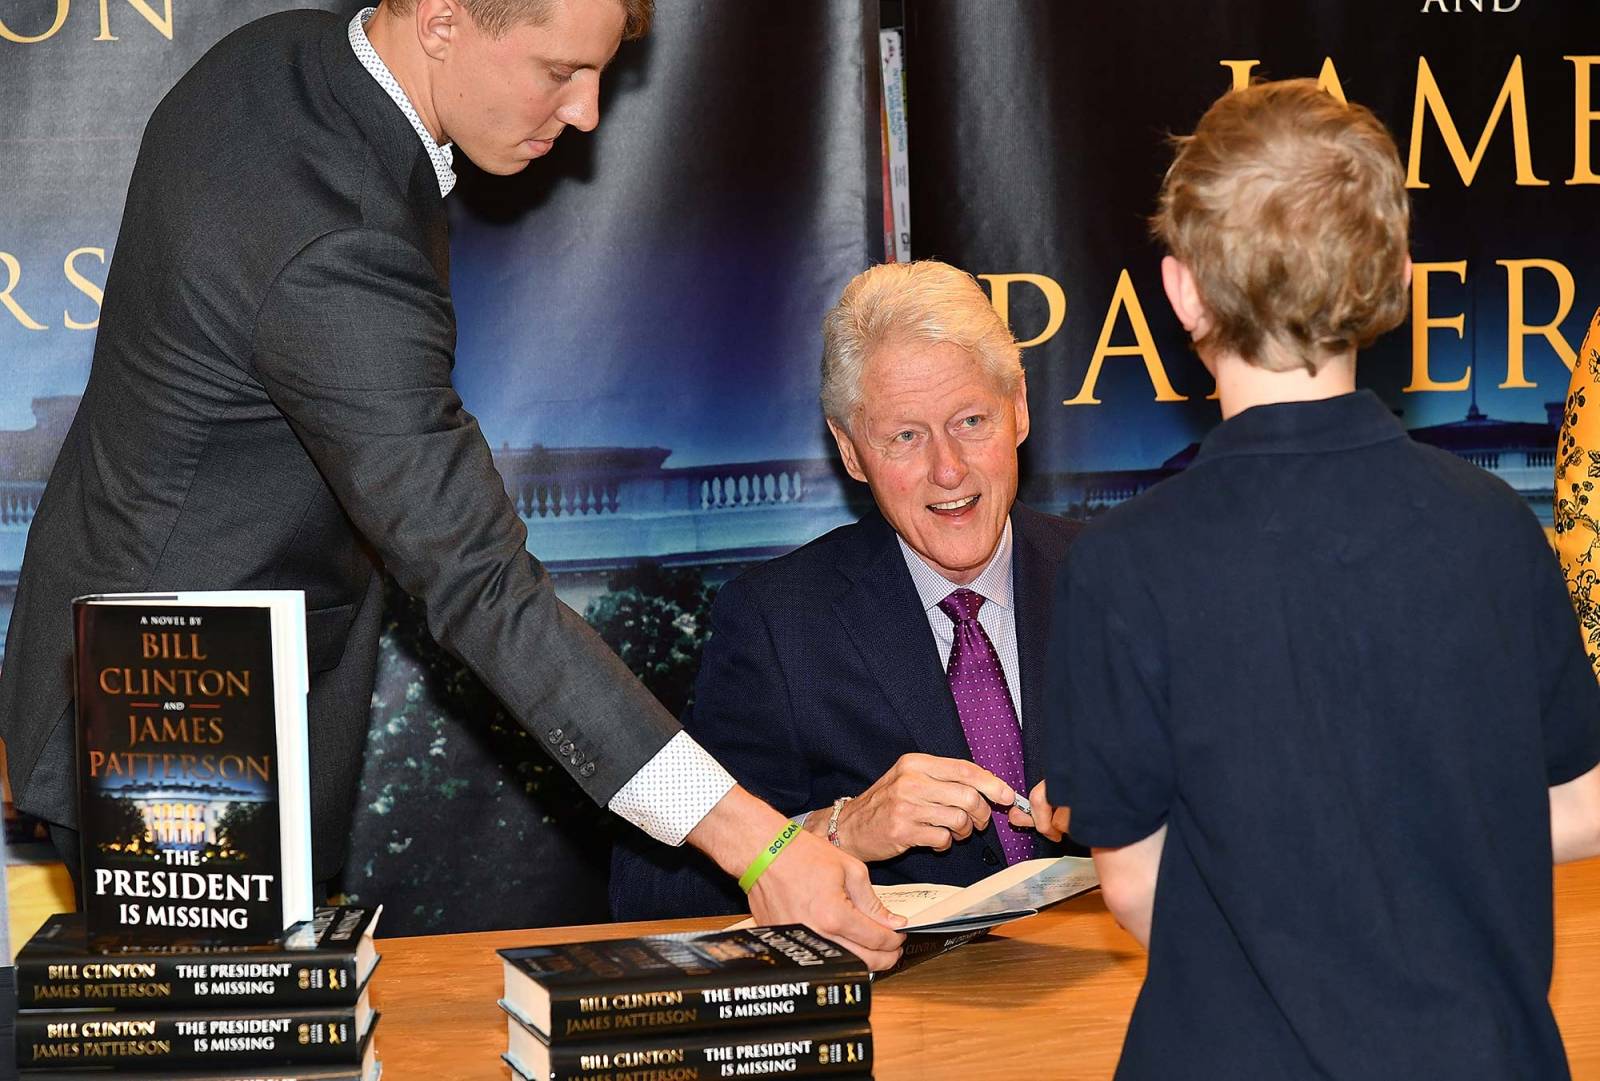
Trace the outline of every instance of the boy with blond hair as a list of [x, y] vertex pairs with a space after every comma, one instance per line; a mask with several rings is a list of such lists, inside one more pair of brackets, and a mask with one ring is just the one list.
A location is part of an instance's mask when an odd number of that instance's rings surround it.
[[1600, 696], [1555, 559], [1533, 514], [1500, 480], [1449, 454], [1413, 442], [1381, 400], [1355, 386], [1355, 353], [1404, 318], [1410, 272], [1403, 170], [1391, 138], [1374, 116], [1301, 80], [1256, 85], [1221, 98], [1178, 146], [1153, 226], [1170, 252], [1161, 266], [1168, 299], [1219, 389], [1222, 417], [1189, 470], [1099, 519], [1079, 537], [1057, 582], [1048, 794], [1071, 809], [1071, 835], [1093, 848], [1109, 909], [1150, 951], [1147, 980], [1132, 1016], [1118, 1079], [1465, 1079], [1567, 1078], [1567, 1063], [1547, 997], [1552, 961], [1552, 862], [1600, 854]]

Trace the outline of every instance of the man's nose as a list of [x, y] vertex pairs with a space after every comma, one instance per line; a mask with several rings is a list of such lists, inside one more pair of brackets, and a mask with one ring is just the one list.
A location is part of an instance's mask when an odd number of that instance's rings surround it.
[[556, 115], [563, 123], [587, 132], [597, 127], [599, 120], [599, 77], [597, 73], [584, 71], [575, 74], [566, 99], [557, 110]]
[[933, 459], [931, 463], [930, 478], [932, 483], [942, 488], [951, 489], [959, 487], [966, 477], [968, 471], [958, 442], [947, 436], [937, 436], [932, 440]]

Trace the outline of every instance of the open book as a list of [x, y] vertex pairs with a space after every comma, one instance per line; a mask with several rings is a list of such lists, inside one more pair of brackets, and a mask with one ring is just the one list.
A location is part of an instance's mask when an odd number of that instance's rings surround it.
[[968, 887], [922, 883], [873, 887], [887, 908], [908, 918], [906, 933], [955, 933], [965, 931], [984, 930], [1030, 915], [1096, 887], [1099, 881], [1091, 858], [1064, 856], [1018, 862]]
[[[910, 921], [902, 930], [912, 935], [947, 936], [984, 931], [1019, 918], [1034, 915], [1048, 907], [1099, 886], [1092, 858], [1064, 856], [1018, 862], [968, 887], [930, 883], [875, 885], [874, 889], [887, 908]], [[747, 919], [730, 929], [754, 926], [754, 919]]]

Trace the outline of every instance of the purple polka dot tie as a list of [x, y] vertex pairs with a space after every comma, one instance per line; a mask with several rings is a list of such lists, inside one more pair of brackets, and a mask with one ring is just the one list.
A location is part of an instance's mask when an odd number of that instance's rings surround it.
[[[985, 599], [970, 589], [957, 589], [938, 604], [954, 624], [954, 640], [948, 664], [948, 679], [959, 717], [975, 762], [1008, 783], [1015, 791], [1025, 794], [1022, 744], [1018, 719], [995, 647], [976, 617]], [[1015, 830], [999, 811], [992, 818], [1008, 864], [1033, 857], [1032, 835]]]

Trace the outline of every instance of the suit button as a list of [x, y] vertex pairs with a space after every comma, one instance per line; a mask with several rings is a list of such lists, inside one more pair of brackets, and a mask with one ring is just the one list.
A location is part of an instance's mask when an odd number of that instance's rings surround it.
[[559, 748], [559, 753], [564, 756], [570, 755], [573, 752], [575, 745], [572, 741], [568, 741], [561, 744]]
[[983, 862], [987, 865], [994, 865], [998, 863], [998, 859], [991, 849], [985, 848], [982, 854]]
[[564, 733], [560, 727], [550, 729], [547, 733], [547, 739], [551, 745], [555, 745], [560, 742]]
[[579, 765], [584, 761], [586, 756], [582, 750], [576, 748], [570, 752], [569, 759], [570, 763], [575, 766]]
[[596, 771], [596, 766], [594, 762], [588, 762], [582, 766], [579, 772], [582, 777], [591, 777]]

